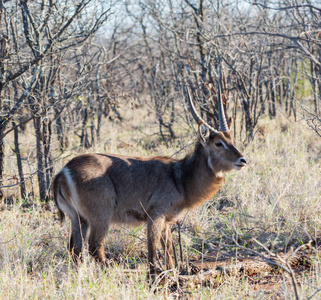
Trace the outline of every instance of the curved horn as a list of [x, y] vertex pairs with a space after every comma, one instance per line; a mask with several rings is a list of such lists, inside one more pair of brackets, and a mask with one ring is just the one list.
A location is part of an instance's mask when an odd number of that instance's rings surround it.
[[220, 131], [223, 132], [229, 132], [229, 129], [227, 124], [225, 115], [224, 110], [222, 98], [222, 94], [220, 81], [218, 81], [218, 111], [219, 117]]
[[185, 87], [185, 91], [187, 96], [188, 103], [193, 117], [195, 121], [199, 124], [201, 122], [207, 126], [210, 130], [217, 134], [219, 132], [216, 130], [204, 121], [199, 114], [196, 109], [192, 100], [191, 99], [190, 91], [188, 87]]

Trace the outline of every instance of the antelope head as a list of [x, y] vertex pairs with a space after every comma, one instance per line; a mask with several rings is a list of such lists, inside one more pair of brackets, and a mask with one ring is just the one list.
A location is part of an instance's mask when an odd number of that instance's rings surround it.
[[208, 164], [214, 173], [218, 174], [221, 172], [226, 172], [234, 169], [239, 170], [246, 166], [247, 161], [238, 150], [234, 147], [232, 137], [229, 126], [227, 124], [223, 106], [221, 89], [220, 82], [218, 85], [218, 95], [219, 131], [215, 129], [202, 119], [197, 111], [191, 98], [190, 92], [188, 87], [186, 93], [189, 106], [194, 119], [198, 124], [198, 130], [201, 143], [208, 155]]

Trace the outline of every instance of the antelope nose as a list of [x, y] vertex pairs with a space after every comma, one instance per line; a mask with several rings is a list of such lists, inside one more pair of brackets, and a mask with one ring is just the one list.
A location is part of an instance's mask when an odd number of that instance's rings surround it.
[[247, 164], [247, 160], [243, 157], [242, 157], [238, 159], [240, 160], [239, 161], [243, 164]]
[[235, 169], [239, 170], [243, 168], [243, 167], [247, 165], [247, 161], [244, 157], [240, 157], [236, 160], [237, 161], [233, 163]]

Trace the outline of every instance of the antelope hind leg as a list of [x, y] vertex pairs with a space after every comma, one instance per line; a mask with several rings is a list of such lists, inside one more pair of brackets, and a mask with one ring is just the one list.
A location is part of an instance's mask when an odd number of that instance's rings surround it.
[[78, 264], [78, 261], [82, 259], [81, 254], [81, 253], [83, 246], [83, 242], [86, 238], [88, 229], [88, 223], [85, 219], [78, 215], [77, 219], [73, 219], [71, 223], [72, 223], [72, 230], [70, 238], [70, 240], [68, 248], [74, 262], [74, 263]]
[[91, 226], [91, 230], [88, 242], [89, 246], [89, 251], [91, 255], [95, 258], [97, 262], [101, 263], [106, 266], [108, 266], [108, 261], [106, 257], [104, 248], [105, 242], [105, 238], [108, 232], [109, 224], [107, 223], [103, 225], [105, 226]]

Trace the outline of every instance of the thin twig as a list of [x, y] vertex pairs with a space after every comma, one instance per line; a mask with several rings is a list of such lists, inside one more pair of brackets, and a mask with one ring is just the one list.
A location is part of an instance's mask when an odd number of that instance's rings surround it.
[[33, 175], [37, 173], [37, 171], [34, 172], [27, 178], [22, 181], [20, 181], [14, 184], [4, 186], [0, 186], [0, 188], [4, 188], [13, 187], [21, 184], [25, 182], [33, 177]]

